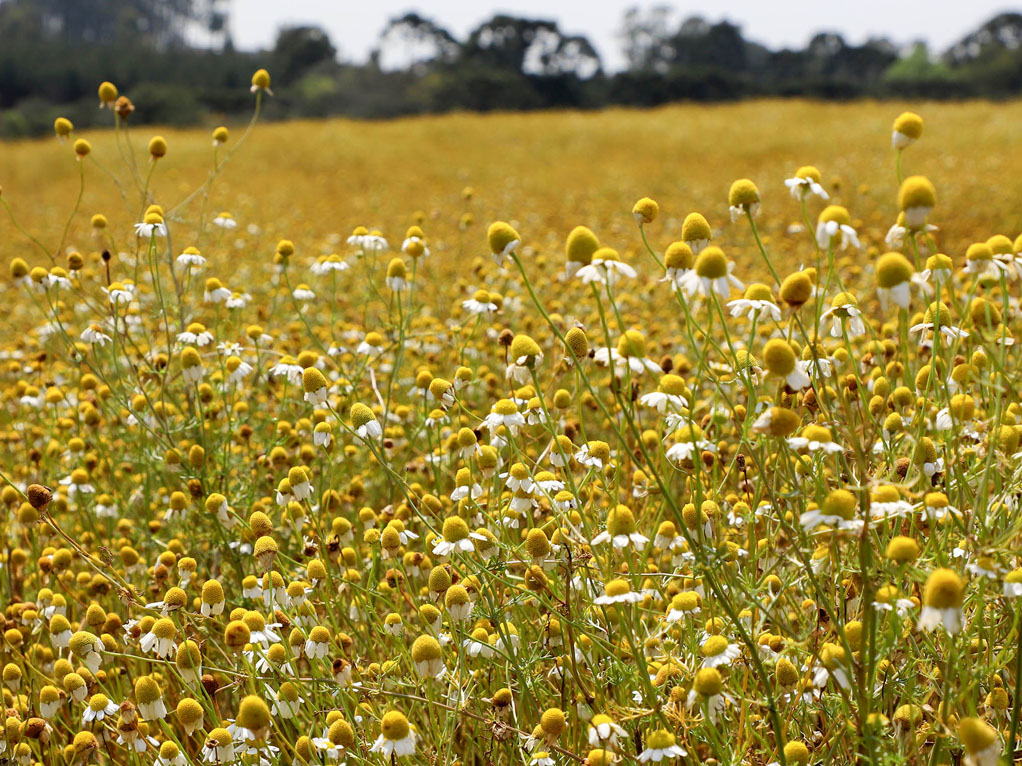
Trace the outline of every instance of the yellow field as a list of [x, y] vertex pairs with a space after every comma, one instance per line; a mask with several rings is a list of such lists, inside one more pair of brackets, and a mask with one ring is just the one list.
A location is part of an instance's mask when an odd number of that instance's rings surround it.
[[[649, 111], [612, 110], [595, 113], [456, 115], [377, 123], [338, 120], [260, 125], [243, 151], [226, 166], [211, 195], [209, 211], [229, 210], [243, 226], [255, 222], [262, 228], [264, 249], [285, 236], [317, 249], [330, 232], [346, 236], [355, 225], [375, 226], [391, 237], [401, 236], [417, 210], [426, 214], [432, 238], [445, 248], [456, 248], [462, 189], [471, 185], [476, 196], [470, 208], [480, 226], [494, 218], [515, 218], [530, 232], [529, 243], [543, 252], [559, 253], [569, 228], [581, 222], [604, 234], [609, 244], [627, 252], [637, 246], [628, 213], [634, 200], [647, 195], [659, 201], [664, 217], [657, 232], [664, 245], [679, 233], [683, 217], [693, 209], [704, 213], [716, 228], [727, 219], [727, 189], [735, 178], [750, 177], [763, 193], [766, 234], [777, 237], [800, 216], [782, 183], [797, 167], [812, 163], [820, 168], [835, 200], [865, 224], [869, 242], [878, 244], [889, 225], [897, 187], [890, 147], [890, 121], [908, 105], [893, 103], [834, 104], [774, 101], [715, 106], [678, 106]], [[1022, 157], [1016, 147], [1022, 103], [913, 104], [926, 118], [927, 140], [912, 148], [912, 165], [929, 176], [938, 190], [943, 245], [950, 254], [961, 253], [977, 230], [1015, 235], [1021, 229]], [[63, 222], [77, 192], [77, 169], [70, 146], [52, 140], [8, 143], [0, 147], [0, 185], [25, 228], [41, 236]], [[152, 134], [165, 135], [171, 148], [152, 184], [157, 199], [170, 207], [201, 183], [211, 161], [208, 130], [168, 130], [145, 127], [130, 129], [145, 171], [145, 143]], [[134, 222], [99, 169], [90, 164], [83, 213], [105, 212], [121, 239]], [[112, 132], [84, 134], [93, 144], [97, 161], [123, 175]], [[12, 258], [24, 243], [1, 221], [0, 258]], [[72, 229], [86, 248], [87, 214]], [[469, 237], [464, 253], [480, 254], [481, 239]], [[246, 247], [244, 258], [257, 259], [260, 254]]]
[[[1019, 750], [1022, 701], [1022, 342], [1022, 104], [830, 104], [770, 101], [632, 112], [444, 116], [382, 123], [328, 121], [180, 131], [130, 128], [78, 135], [58, 120], [58, 139], [0, 145], [0, 569], [1, 763], [117, 766], [394, 764], [543, 766], [700, 763], [751, 766], [845, 763], [990, 765]], [[252, 79], [256, 112], [271, 78], [261, 69]], [[112, 105], [117, 89], [105, 82], [98, 91]]]

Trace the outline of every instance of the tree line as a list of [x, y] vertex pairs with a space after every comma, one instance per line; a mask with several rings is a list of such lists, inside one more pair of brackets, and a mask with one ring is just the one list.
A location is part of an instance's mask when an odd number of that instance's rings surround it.
[[567, 33], [554, 21], [499, 14], [480, 24], [463, 40], [420, 13], [408, 13], [387, 23], [367, 63], [345, 63], [323, 28], [304, 26], [281, 29], [271, 51], [236, 51], [228, 31], [229, 0], [96, 0], [74, 4], [61, 0], [0, 0], [0, 137], [35, 135], [50, 130], [56, 115], [68, 116], [79, 127], [97, 123], [95, 87], [102, 80], [113, 80], [135, 103], [132, 121], [185, 125], [226, 118], [251, 108], [246, 85], [253, 69], [264, 66], [272, 72], [276, 96], [267, 106], [268, 118], [347, 116], [373, 119], [458, 110], [480, 111], [652, 106], [681, 101], [721, 101], [761, 96], [835, 99], [907, 97], [935, 98], [1011, 98], [1022, 92], [1022, 13], [1000, 13], [938, 55], [921, 42], [901, 47], [879, 37], [855, 46], [836, 33], [820, 32], [803, 49], [773, 49], [746, 39], [737, 25], [692, 17], [674, 25], [669, 7], [628, 10], [618, 32], [627, 65], [621, 71], [607, 72], [597, 50], [585, 36]]

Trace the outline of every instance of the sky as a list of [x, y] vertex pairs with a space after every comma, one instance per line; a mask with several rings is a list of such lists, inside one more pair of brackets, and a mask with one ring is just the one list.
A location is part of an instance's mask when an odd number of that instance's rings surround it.
[[630, 0], [423, 0], [236, 0], [231, 6], [231, 31], [236, 47], [246, 50], [270, 48], [281, 25], [316, 24], [326, 29], [344, 61], [363, 62], [388, 21], [412, 9], [442, 25], [459, 39], [497, 12], [557, 20], [563, 32], [587, 35], [602, 56], [605, 67], [611, 71], [621, 68], [624, 61], [616, 34], [626, 9], [635, 6], [668, 5], [676, 9], [679, 19], [698, 14], [710, 21], [725, 19], [742, 27], [745, 38], [774, 47], [803, 47], [817, 31], [837, 31], [855, 45], [873, 36], [884, 36], [899, 44], [924, 39], [938, 52], [997, 13], [1006, 10], [1022, 10], [1022, 6], [988, 0], [859, 0], [839, 2], [832, 0], [720, 0], [697, 2], [640, 2]]

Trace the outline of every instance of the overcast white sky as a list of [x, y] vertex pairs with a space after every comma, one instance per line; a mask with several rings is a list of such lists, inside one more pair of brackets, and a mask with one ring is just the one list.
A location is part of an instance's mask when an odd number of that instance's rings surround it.
[[662, 3], [626, 0], [421, 0], [234, 0], [231, 25], [235, 45], [242, 49], [270, 48], [279, 26], [312, 23], [324, 27], [345, 60], [363, 61], [389, 19], [412, 9], [435, 20], [461, 39], [479, 23], [497, 12], [556, 19], [565, 32], [586, 34], [599, 51], [608, 70], [620, 68], [623, 60], [615, 33], [626, 10], [634, 6], [671, 5], [683, 17], [699, 13], [712, 21], [724, 18], [742, 27], [745, 38], [775, 46], [803, 46], [815, 31], [838, 31], [855, 44], [875, 35], [885, 36], [900, 44], [923, 38], [939, 51], [1001, 10], [1022, 10], [1022, 5], [986, 0], [843, 0], [726, 0]]

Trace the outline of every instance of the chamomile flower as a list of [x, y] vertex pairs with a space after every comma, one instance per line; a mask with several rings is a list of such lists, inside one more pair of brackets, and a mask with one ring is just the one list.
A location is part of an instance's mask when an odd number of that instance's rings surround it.
[[650, 540], [636, 531], [636, 525], [634, 515], [627, 506], [619, 504], [608, 513], [605, 530], [592, 539], [591, 545], [598, 545], [611, 542], [614, 548], [619, 550], [630, 547], [641, 550]]
[[680, 414], [690, 406], [685, 396], [686, 387], [683, 379], [676, 375], [666, 374], [661, 377], [657, 391], [642, 395], [638, 400], [641, 405], [654, 409], [661, 414], [671, 413]]
[[816, 232], [816, 238], [818, 246], [825, 250], [832, 247], [841, 249], [852, 248], [858, 250], [861, 246], [856, 231], [851, 225], [851, 219], [846, 208], [836, 205], [830, 205], [819, 214]]
[[588, 723], [587, 737], [590, 745], [595, 747], [616, 748], [619, 738], [627, 738], [627, 732], [608, 715], [600, 713], [593, 716]]
[[81, 333], [80, 337], [84, 342], [93, 344], [101, 347], [111, 341], [111, 337], [103, 331], [99, 324], [92, 323]]
[[716, 721], [730, 697], [723, 692], [723, 680], [719, 671], [713, 667], [705, 667], [697, 671], [692, 687], [687, 698], [687, 706], [691, 709], [705, 709], [708, 717], [711, 721]]
[[814, 194], [824, 200], [829, 200], [829, 195], [821, 184], [821, 174], [815, 166], [803, 166], [798, 169], [793, 177], [785, 180], [785, 184], [794, 199], [802, 199]]
[[840, 292], [832, 298], [830, 307], [821, 313], [820, 320], [831, 318], [830, 336], [836, 338], [843, 337], [846, 332], [850, 338], [862, 337], [866, 332], [866, 328], [862, 318], [862, 313], [858, 306], [858, 302], [854, 295], [848, 292]]
[[543, 354], [537, 343], [528, 335], [519, 334], [513, 337], [509, 350], [511, 362], [507, 365], [506, 378], [520, 385], [526, 384], [531, 380], [533, 372], [543, 360]]
[[383, 715], [380, 724], [380, 734], [371, 747], [369, 751], [382, 753], [386, 759], [414, 755], [417, 737], [404, 714], [395, 710], [391, 710]]
[[497, 221], [490, 224], [487, 233], [487, 239], [492, 257], [497, 265], [501, 265], [521, 246], [521, 238], [517, 231], [508, 223], [501, 221]]
[[142, 222], [135, 224], [134, 229], [136, 237], [154, 239], [167, 237], [167, 227], [161, 214], [156, 212], [147, 212]]
[[490, 293], [485, 290], [481, 289], [475, 291], [472, 298], [463, 301], [461, 305], [470, 314], [477, 315], [495, 313], [498, 309], [497, 304], [491, 300]]
[[608, 247], [601, 247], [593, 253], [591, 261], [577, 270], [576, 275], [584, 284], [593, 283], [614, 286], [621, 276], [636, 279], [637, 273], [634, 268], [621, 260], [617, 251]]
[[93, 722], [101, 722], [106, 718], [115, 715], [118, 710], [118, 705], [109, 700], [107, 696], [101, 693], [97, 693], [91, 697], [82, 715], [82, 723], [87, 724]]
[[596, 605], [602, 606], [625, 603], [637, 603], [644, 598], [643, 593], [632, 591], [630, 583], [626, 580], [621, 578], [608, 581], [605, 585], [603, 595], [597, 597], [593, 600]]
[[860, 530], [863, 525], [863, 520], [855, 518], [858, 502], [854, 494], [844, 489], [836, 489], [828, 493], [821, 506], [807, 511], [801, 515], [799, 522], [803, 529], [810, 532], [822, 525], [853, 532]]
[[576, 275], [579, 270], [592, 262], [594, 254], [601, 248], [598, 238], [589, 228], [580, 225], [575, 227], [566, 238], [565, 249], [566, 260], [565, 265], [565, 277], [570, 278]]
[[349, 414], [351, 421], [352, 427], [358, 437], [364, 440], [377, 439], [381, 438], [383, 434], [383, 429], [372, 410], [366, 405], [357, 401], [351, 406]]
[[235, 758], [235, 746], [233, 738], [227, 729], [219, 727], [209, 731], [203, 747], [203, 759], [204, 763], [219, 764], [232, 763]]
[[622, 377], [627, 373], [634, 375], [640, 375], [646, 372], [661, 372], [661, 367], [651, 359], [646, 358], [647, 344], [645, 337], [640, 331], [632, 329], [620, 335], [615, 349], [600, 348], [595, 351], [594, 361], [603, 366], [612, 366], [616, 377]]
[[177, 629], [172, 620], [165, 617], [155, 621], [150, 631], [141, 638], [139, 646], [142, 651], [146, 653], [152, 652], [159, 658], [165, 658], [176, 649], [177, 645], [176, 641]]
[[206, 280], [204, 290], [204, 302], [212, 304], [224, 303], [230, 299], [232, 295], [232, 291], [222, 285], [220, 280], [214, 277], [212, 277]]
[[781, 310], [774, 301], [772, 292], [768, 286], [760, 283], [754, 283], [747, 287], [742, 298], [733, 300], [727, 303], [731, 317], [745, 316], [750, 320], [755, 320], [761, 316], [769, 317], [776, 322], [781, 321]]
[[1002, 593], [1006, 598], [1017, 598], [1022, 597], [1022, 568], [1016, 568], [1003, 576]]
[[968, 337], [969, 333], [953, 325], [949, 308], [943, 302], [933, 302], [927, 308], [923, 322], [912, 326], [908, 332], [918, 334], [939, 331], [950, 340]]
[[957, 730], [957, 735], [965, 750], [965, 766], [995, 766], [999, 763], [1003, 747], [998, 731], [985, 721], [976, 717], [966, 717], [959, 720]]
[[802, 429], [799, 436], [791, 437], [787, 440], [790, 447], [796, 450], [806, 450], [810, 452], [822, 451], [828, 454], [836, 454], [843, 451], [844, 447], [834, 441], [829, 428], [816, 424], [809, 424]]
[[762, 355], [765, 369], [773, 376], [782, 379], [789, 388], [796, 391], [811, 386], [811, 380], [808, 374], [797, 363], [794, 351], [788, 342], [779, 338], [773, 338], [767, 342]]
[[952, 570], [940, 567], [929, 574], [923, 592], [923, 605], [917, 625], [918, 630], [930, 631], [941, 625], [947, 633], [954, 634], [960, 632], [963, 624], [962, 606], [964, 599], [964, 585], [959, 575]]
[[680, 287], [690, 298], [699, 295], [710, 297], [714, 295], [724, 298], [729, 298], [732, 289], [743, 290], [744, 284], [733, 275], [734, 263], [729, 261], [722, 250], [715, 246], [708, 246], [700, 252], [695, 261], [693, 268], [686, 273]]
[[921, 137], [923, 130], [923, 120], [918, 114], [907, 111], [901, 114], [895, 119], [892, 130], [892, 148], [900, 150], [910, 146]]
[[926, 223], [926, 219], [936, 204], [936, 192], [932, 183], [924, 176], [917, 175], [906, 178], [900, 186], [898, 197], [899, 206], [904, 215], [904, 225], [910, 231], [922, 230]]
[[706, 439], [702, 429], [693, 424], [685, 424], [676, 429], [671, 437], [675, 443], [665, 452], [667, 458], [676, 463], [681, 463], [692, 460], [694, 456], [703, 451], [713, 452], [716, 447], [712, 442]]
[[907, 309], [910, 305], [912, 277], [915, 269], [905, 256], [896, 252], [888, 252], [878, 259], [875, 266], [875, 273], [877, 284], [877, 293], [884, 311], [892, 303], [903, 309]]
[[205, 257], [201, 255], [200, 251], [195, 246], [188, 246], [177, 256], [176, 260], [177, 264], [185, 267], [189, 269], [198, 269], [205, 265], [207, 261]]
[[519, 412], [518, 405], [508, 399], [501, 399], [492, 405], [490, 413], [485, 417], [483, 423], [493, 437], [500, 428], [505, 428], [511, 436], [517, 435], [519, 429], [526, 424], [525, 417]]
[[717, 667], [729, 665], [741, 656], [741, 647], [737, 644], [732, 644], [724, 637], [720, 635], [712, 635], [700, 647], [699, 653], [702, 658], [700, 662], [700, 667]]
[[758, 215], [761, 205], [759, 193], [755, 184], [750, 179], [739, 179], [732, 183], [728, 196], [729, 209], [732, 222], [736, 221], [742, 216], [747, 214], [753, 216]]

